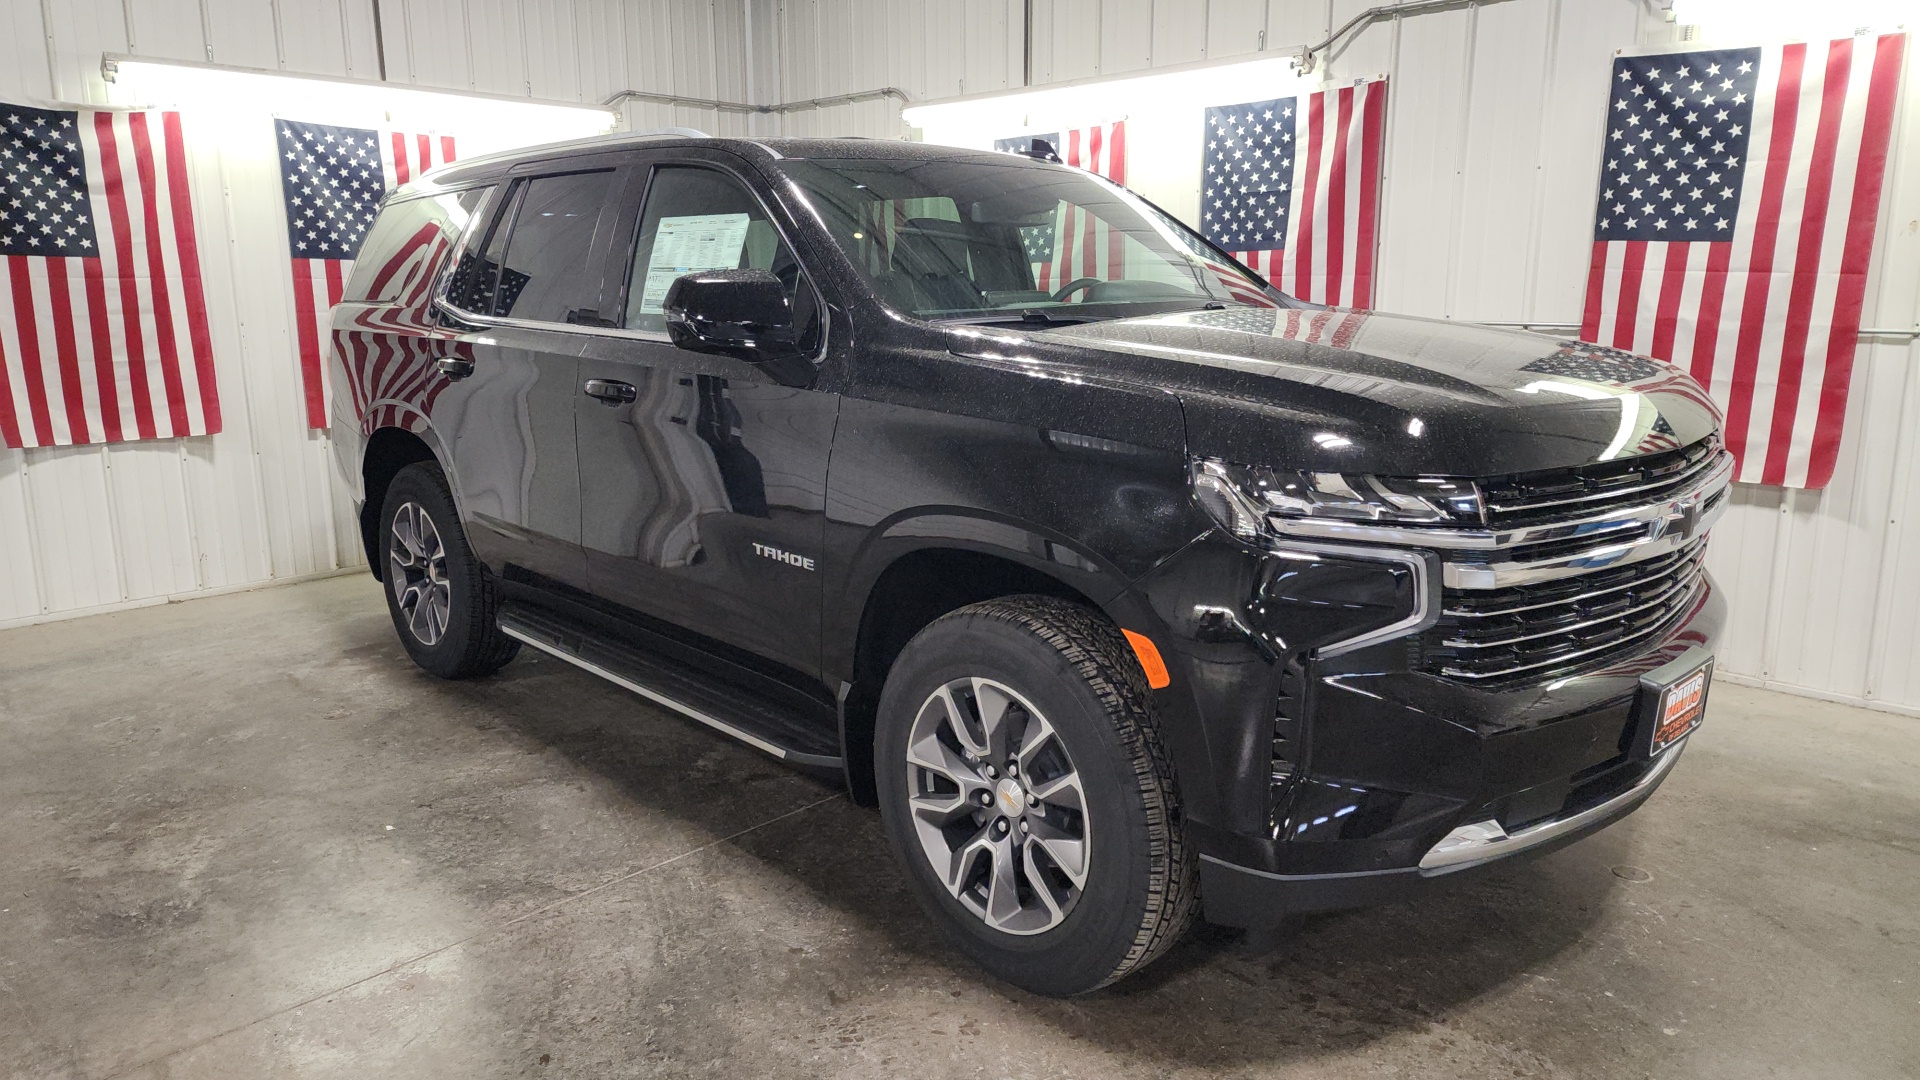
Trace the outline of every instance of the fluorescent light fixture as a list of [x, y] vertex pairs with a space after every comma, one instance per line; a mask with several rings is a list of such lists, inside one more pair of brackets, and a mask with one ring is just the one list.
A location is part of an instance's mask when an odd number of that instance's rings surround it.
[[182, 61], [167, 61], [108, 54], [101, 66], [114, 105], [168, 107], [238, 119], [238, 114], [268, 115], [337, 125], [458, 135], [463, 157], [508, 148], [598, 135], [614, 128], [618, 114], [599, 106], [540, 101], [506, 96], [430, 89], [371, 80], [290, 74], [282, 72]]
[[901, 114], [906, 123], [922, 129], [927, 140], [959, 145], [990, 145], [993, 139], [1028, 133], [1040, 133], [1126, 118], [1142, 113], [1255, 100], [1318, 89], [1322, 82], [1298, 76], [1292, 59], [1275, 57], [1256, 61], [1176, 69], [1130, 77], [1080, 81], [1052, 87], [980, 95], [906, 107]]
[[1913, 20], [1916, 10], [1912, 0], [1821, 0], [1817, 4], [1798, 0], [1673, 0], [1672, 11], [1676, 23], [1698, 27], [1697, 40], [1720, 45], [1753, 45], [1776, 41], [1811, 40], [1850, 36], [1860, 30], [1894, 30]]

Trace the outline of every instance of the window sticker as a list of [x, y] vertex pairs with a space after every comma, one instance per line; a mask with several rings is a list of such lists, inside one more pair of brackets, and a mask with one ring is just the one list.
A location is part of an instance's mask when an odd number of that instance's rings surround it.
[[738, 268], [749, 223], [747, 212], [709, 215], [667, 216], [660, 219], [650, 256], [641, 299], [641, 313], [662, 314], [665, 297], [673, 281], [684, 274], [706, 270]]

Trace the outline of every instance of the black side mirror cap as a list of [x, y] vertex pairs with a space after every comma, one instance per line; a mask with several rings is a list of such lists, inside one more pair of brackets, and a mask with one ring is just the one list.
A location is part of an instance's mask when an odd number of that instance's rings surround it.
[[798, 356], [802, 351], [801, 334], [784, 286], [771, 272], [756, 269], [698, 271], [680, 276], [669, 287], [663, 306], [668, 335], [675, 346], [690, 351], [733, 356], [750, 362], [765, 363]]

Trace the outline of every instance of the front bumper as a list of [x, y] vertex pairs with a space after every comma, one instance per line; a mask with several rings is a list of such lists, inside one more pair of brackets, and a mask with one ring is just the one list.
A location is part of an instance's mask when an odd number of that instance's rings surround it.
[[[1202, 857], [1202, 891], [1209, 922], [1257, 927], [1290, 913], [1364, 905], [1399, 898], [1507, 858], [1552, 850], [1606, 826], [1645, 802], [1678, 757], [1678, 745], [1651, 761], [1641, 756], [1643, 725], [1652, 722], [1641, 677], [1688, 654], [1711, 654], [1725, 619], [1725, 604], [1710, 578], [1688, 609], [1636, 647], [1566, 677], [1485, 685], [1435, 674], [1422, 657], [1419, 632], [1325, 656], [1303, 634], [1302, 606], [1280, 615], [1231, 598], [1257, 595], [1265, 555], [1223, 538], [1203, 539], [1136, 585], [1135, 597], [1161, 622], [1154, 634], [1175, 677], [1155, 698], [1181, 786], [1188, 830]], [[1372, 601], [1384, 610], [1394, 602], [1386, 570], [1328, 565], [1315, 571], [1328, 576], [1328, 607], [1363, 607], [1368, 597], [1353, 575], [1372, 575]], [[1463, 827], [1479, 827], [1485, 843], [1471, 855], [1462, 847], [1436, 849]]]
[[1369, 905], [1411, 898], [1437, 884], [1453, 884], [1466, 876], [1515, 857], [1544, 854], [1592, 834], [1632, 812], [1645, 802], [1668, 776], [1684, 748], [1685, 738], [1663, 751], [1626, 790], [1593, 805], [1568, 812], [1509, 833], [1497, 824], [1487, 830], [1479, 823], [1455, 828], [1433, 846], [1416, 866], [1380, 870], [1298, 875], [1275, 874], [1230, 863], [1210, 855], [1201, 855], [1201, 886], [1208, 920], [1223, 925], [1249, 927], [1269, 924], [1281, 915]]

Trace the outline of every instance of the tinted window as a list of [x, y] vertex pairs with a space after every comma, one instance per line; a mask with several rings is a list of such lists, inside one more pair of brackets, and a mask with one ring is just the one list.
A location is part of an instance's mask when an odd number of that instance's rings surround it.
[[[592, 258], [593, 240], [601, 215], [612, 194], [615, 176], [612, 170], [535, 178], [522, 184], [495, 291], [493, 314], [521, 319], [558, 322], [598, 321], [604, 277]], [[488, 256], [495, 255], [495, 246], [489, 245]]]
[[492, 294], [498, 275], [499, 257], [511, 218], [512, 204], [511, 199], [505, 209], [492, 215], [491, 223], [484, 219], [475, 223], [466, 233], [463, 244], [448, 281], [446, 299], [453, 307], [476, 314], [485, 314], [491, 311]]
[[736, 180], [715, 170], [675, 166], [656, 168], [650, 184], [632, 259], [624, 321], [629, 328], [665, 332], [662, 302], [673, 280], [684, 273], [717, 269], [767, 269], [782, 281], [802, 323], [817, 316], [811, 288], [801, 289], [801, 268], [757, 199]]
[[484, 187], [392, 203], [381, 211], [358, 254], [354, 273], [343, 294], [343, 301], [389, 302], [410, 293], [423, 276], [437, 271], [446, 250], [459, 242], [490, 189]]
[[1282, 302], [1266, 285], [1186, 229], [1122, 189], [1078, 170], [1011, 159], [1000, 160], [788, 160], [780, 166], [804, 191], [855, 268], [891, 306], [927, 318], [971, 318], [1052, 308], [1077, 320], [1118, 317], [1219, 304], [1273, 308]]

